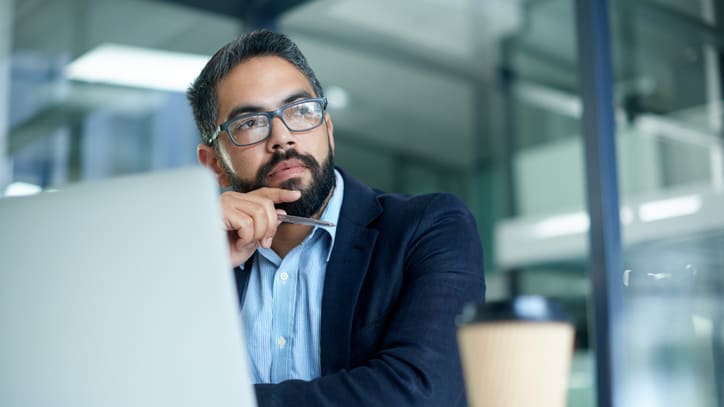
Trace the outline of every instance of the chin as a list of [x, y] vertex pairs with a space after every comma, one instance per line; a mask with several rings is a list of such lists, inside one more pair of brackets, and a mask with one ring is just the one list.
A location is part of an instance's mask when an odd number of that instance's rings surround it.
[[301, 177], [292, 177], [280, 183], [278, 187], [284, 189], [293, 190], [297, 190], [302, 191], [309, 187], [309, 182], [305, 182]]

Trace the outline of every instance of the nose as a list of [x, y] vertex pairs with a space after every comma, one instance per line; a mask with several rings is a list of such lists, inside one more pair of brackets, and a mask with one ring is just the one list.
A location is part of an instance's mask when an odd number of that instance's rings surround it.
[[269, 139], [267, 141], [267, 149], [272, 153], [279, 150], [286, 150], [294, 147], [295, 143], [295, 137], [283, 122], [281, 118], [277, 116], [278, 117], [273, 117], [270, 123], [271, 127]]

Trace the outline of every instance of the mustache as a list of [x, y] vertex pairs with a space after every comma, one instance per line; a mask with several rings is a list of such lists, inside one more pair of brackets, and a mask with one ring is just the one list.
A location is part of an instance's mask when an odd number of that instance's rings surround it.
[[264, 186], [265, 181], [276, 165], [285, 160], [294, 159], [298, 160], [314, 172], [320, 167], [315, 158], [310, 155], [302, 154], [294, 149], [283, 151], [278, 151], [273, 154], [269, 161], [259, 168], [256, 175], [256, 183], [258, 188]]

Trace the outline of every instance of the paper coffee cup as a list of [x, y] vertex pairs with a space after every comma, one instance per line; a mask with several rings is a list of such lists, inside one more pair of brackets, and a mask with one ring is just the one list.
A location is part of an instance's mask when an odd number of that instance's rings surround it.
[[521, 296], [510, 300], [479, 304], [468, 304], [458, 318], [458, 338], [468, 401], [470, 407], [514, 407], [525, 406], [548, 407], [562, 407], [566, 405], [567, 387], [573, 350], [574, 327], [566, 318], [558, 303], [538, 296]]

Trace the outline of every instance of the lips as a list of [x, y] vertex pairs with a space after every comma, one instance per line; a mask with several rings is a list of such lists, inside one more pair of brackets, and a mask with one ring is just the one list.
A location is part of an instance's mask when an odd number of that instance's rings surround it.
[[299, 160], [295, 159], [290, 159], [281, 162], [272, 168], [267, 177], [271, 181], [281, 181], [291, 177], [297, 175], [308, 168]]

